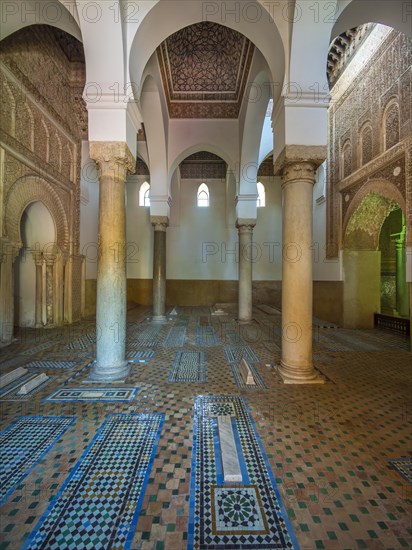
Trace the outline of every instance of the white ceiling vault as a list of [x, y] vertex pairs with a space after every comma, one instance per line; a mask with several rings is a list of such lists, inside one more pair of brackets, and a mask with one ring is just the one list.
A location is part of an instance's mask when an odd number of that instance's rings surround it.
[[[72, 44], [60, 32], [65, 31], [82, 42], [85, 62], [85, 84], [83, 95], [87, 108], [89, 141], [125, 141], [134, 155], [139, 152], [149, 168], [153, 193], [160, 198], [157, 202], [166, 213], [171, 180], [179, 164], [189, 155], [203, 151], [217, 155], [225, 161], [236, 179], [237, 195], [247, 202], [256, 192], [256, 183], [248, 180], [242, 167], [257, 166], [272, 150], [274, 162], [287, 145], [325, 146], [327, 141], [328, 64], [333, 71], [350, 52], [348, 31], [366, 23], [383, 22], [411, 36], [410, 14], [404, 12], [409, 3], [402, 0], [373, 0], [338, 0], [313, 2], [289, 0], [241, 0], [231, 3], [221, 0], [206, 2], [199, 0], [148, 0], [134, 3], [127, 0], [14, 0], [2, 14], [1, 39], [32, 24], [46, 24], [56, 28], [56, 39], [70, 61], [79, 62], [82, 53], [78, 44]], [[145, 130], [145, 141], [135, 139], [143, 123]], [[270, 116], [266, 116], [270, 99], [274, 103]], [[330, 43], [341, 35], [331, 50]]]

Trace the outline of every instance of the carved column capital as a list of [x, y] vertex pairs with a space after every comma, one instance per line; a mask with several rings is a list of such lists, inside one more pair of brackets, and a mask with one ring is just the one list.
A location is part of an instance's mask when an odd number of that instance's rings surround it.
[[316, 166], [312, 162], [308, 161], [300, 161], [286, 164], [283, 168], [282, 173], [282, 187], [289, 184], [297, 181], [301, 182], [305, 182], [314, 185], [315, 181], [315, 176]]
[[51, 266], [51, 267], [55, 265], [56, 259], [57, 259], [55, 255], [52, 255], [44, 254], [43, 257], [47, 267]]
[[162, 231], [166, 232], [166, 230], [169, 224], [169, 218], [166, 216], [150, 216], [150, 221], [154, 229], [154, 231]]
[[43, 255], [41, 252], [35, 251], [37, 252], [32, 252], [32, 256], [36, 266], [37, 266], [41, 267], [43, 264]]
[[238, 230], [239, 234], [242, 233], [253, 233], [253, 230], [256, 224], [256, 220], [255, 219], [243, 218], [238, 218], [236, 221], [236, 227]]
[[282, 186], [295, 181], [304, 181], [314, 184], [315, 180], [315, 171], [325, 160], [327, 153], [327, 146], [322, 146], [287, 145], [279, 155], [274, 164], [274, 174], [282, 176]]
[[97, 163], [99, 170], [99, 177], [102, 178], [108, 177], [117, 181], [124, 181], [128, 172], [133, 174], [135, 170], [135, 160], [128, 146], [125, 142], [90, 142], [90, 158]]

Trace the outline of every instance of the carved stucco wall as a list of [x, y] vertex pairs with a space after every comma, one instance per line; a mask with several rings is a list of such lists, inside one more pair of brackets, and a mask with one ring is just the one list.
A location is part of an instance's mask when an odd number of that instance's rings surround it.
[[[331, 91], [332, 99], [328, 113], [329, 121], [329, 139], [327, 189], [327, 257], [335, 257], [340, 249], [346, 247], [354, 248], [359, 237], [358, 248], [365, 248], [367, 242], [375, 247], [379, 234], [375, 235], [371, 241], [365, 236], [373, 230], [378, 232], [384, 220], [375, 224], [372, 219], [369, 228], [364, 227], [363, 232], [355, 231], [351, 225], [367, 222], [366, 210], [372, 215], [372, 203], [381, 213], [385, 199], [378, 205], [373, 198], [360, 207], [367, 193], [361, 191], [368, 185], [368, 192], [380, 193], [384, 197], [394, 197], [406, 214], [407, 226], [407, 239], [411, 241], [412, 195], [412, 140], [411, 89], [412, 41], [398, 31], [391, 31], [384, 39], [375, 53], [343, 93], [339, 94], [339, 79]], [[348, 213], [355, 215], [357, 216], [353, 222], [349, 222]], [[349, 64], [345, 77], [351, 72]]]
[[[70, 321], [80, 317], [81, 297], [81, 259], [79, 255], [80, 207], [80, 162], [81, 140], [87, 130], [87, 113], [81, 96], [85, 80], [85, 67], [81, 60], [82, 48], [80, 43], [72, 43], [75, 39], [67, 36], [60, 46], [61, 32], [44, 26], [33, 26], [18, 32], [0, 43], [0, 82], [2, 97], [0, 116], [0, 148], [4, 168], [2, 177], [0, 227], [2, 240], [21, 246], [20, 235], [20, 220], [24, 210], [30, 203], [38, 200], [44, 203], [52, 215], [57, 231], [57, 244], [65, 259], [71, 258], [66, 271], [70, 304], [67, 316]], [[77, 51], [80, 55], [72, 56]]]
[[379, 237], [382, 226], [388, 215], [394, 210], [398, 208], [397, 203], [375, 192], [370, 192], [364, 197], [362, 201], [356, 209], [350, 216], [346, 226], [345, 237], [345, 248], [361, 250], [377, 250], [379, 247]]

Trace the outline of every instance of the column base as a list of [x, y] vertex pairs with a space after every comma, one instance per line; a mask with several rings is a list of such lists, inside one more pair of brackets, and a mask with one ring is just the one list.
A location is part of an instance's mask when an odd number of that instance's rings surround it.
[[88, 378], [83, 382], [87, 383], [104, 382], [102, 383], [123, 382], [126, 380], [129, 375], [130, 371], [130, 365], [128, 361], [125, 361], [119, 365], [112, 367], [100, 367], [95, 360], [93, 363], [92, 369]]
[[239, 324], [250, 324], [253, 320], [253, 318], [251, 317], [249, 318], [238, 318], [238, 320], [237, 320]]
[[156, 322], [165, 322], [167, 319], [168, 318], [164, 315], [154, 315], [151, 317], [151, 321]]
[[281, 361], [277, 371], [285, 384], [324, 384], [325, 380], [319, 376], [315, 370], [312, 366], [306, 367], [300, 367], [292, 366], [288, 365]]

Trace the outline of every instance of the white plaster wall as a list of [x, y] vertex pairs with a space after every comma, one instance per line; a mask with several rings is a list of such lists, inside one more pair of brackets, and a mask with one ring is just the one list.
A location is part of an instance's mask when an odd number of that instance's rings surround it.
[[[237, 254], [231, 254], [229, 250], [236, 251], [237, 243], [237, 231], [234, 225], [229, 225], [226, 216], [226, 186], [224, 180], [206, 180], [210, 194], [210, 204], [208, 208], [197, 207], [196, 199], [198, 186], [202, 183], [202, 180], [181, 179], [180, 184], [180, 195], [172, 197], [172, 213], [175, 207], [179, 207], [180, 213], [179, 224], [168, 228], [167, 233], [167, 279], [174, 279], [233, 280], [237, 278], [237, 272], [238, 268], [236, 260]], [[232, 200], [234, 210], [234, 196], [227, 199]]]
[[330, 260], [326, 258], [326, 161], [318, 169], [316, 175], [316, 182], [314, 186], [313, 197], [313, 281], [342, 281], [342, 261], [340, 256]]
[[140, 187], [146, 180], [149, 181], [145, 176], [128, 176], [126, 183], [126, 240], [127, 244], [126, 253], [127, 277], [132, 279], [151, 279], [153, 271], [153, 229], [150, 222], [150, 207], [139, 206], [139, 193]]
[[[172, 198], [172, 216], [175, 209], [179, 207], [180, 215], [178, 224], [171, 225], [167, 231], [167, 279], [233, 280], [238, 279], [238, 232], [234, 224], [235, 201], [233, 195], [227, 196], [225, 182], [221, 180], [206, 180], [210, 193], [210, 208], [199, 208], [196, 204], [197, 189], [202, 181], [198, 179], [182, 179], [180, 183], [180, 197], [175, 192]], [[279, 280], [281, 276], [281, 193], [279, 178], [260, 178], [266, 189], [266, 207], [258, 209], [257, 223], [254, 232], [254, 246], [252, 250], [254, 280]]]
[[83, 140], [82, 145], [82, 164], [80, 184], [81, 188], [80, 227], [80, 251], [86, 258], [86, 279], [96, 279], [97, 275], [97, 254], [98, 232], [99, 191], [99, 185], [96, 164], [89, 158], [89, 142]]
[[23, 243], [23, 247], [18, 258], [15, 265], [15, 305], [16, 319], [20, 327], [27, 327], [34, 326], [35, 322], [35, 304], [36, 272], [35, 263], [32, 255], [32, 251], [41, 252], [52, 252], [55, 239], [55, 226], [51, 214], [43, 203], [36, 202], [29, 205], [23, 214], [21, 222], [21, 238]]
[[257, 222], [254, 230], [253, 237], [257, 258], [253, 265], [253, 280], [281, 280], [282, 276], [282, 217], [281, 213], [282, 205], [281, 182], [279, 177], [262, 177], [258, 180], [264, 185], [266, 194], [266, 206], [263, 208], [257, 208]]

